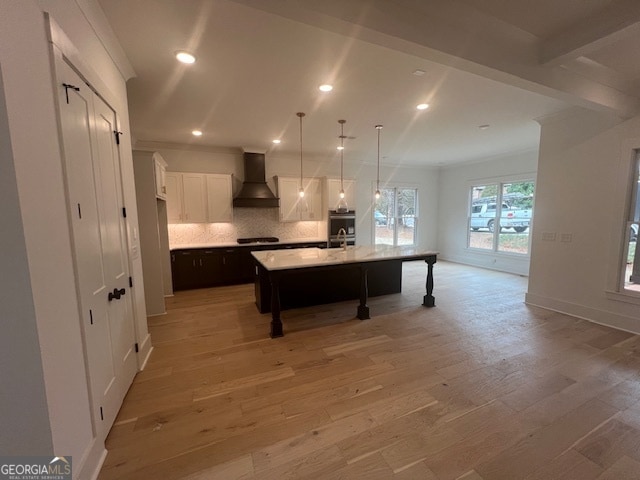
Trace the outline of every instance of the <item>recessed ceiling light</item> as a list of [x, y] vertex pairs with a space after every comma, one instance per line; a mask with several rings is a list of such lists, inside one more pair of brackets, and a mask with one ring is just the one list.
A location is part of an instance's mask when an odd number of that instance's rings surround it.
[[192, 133], [192, 135], [197, 136], [197, 137], [202, 136], [203, 132], [199, 130], [193, 130]]
[[176, 52], [176, 59], [182, 63], [188, 64], [192, 64], [196, 61], [195, 56], [187, 52], [183, 51], [178, 51], [180, 52]]
[[491, 126], [488, 124], [484, 124], [477, 127], [480, 128], [478, 129], [485, 130], [487, 129]]
[[329, 84], [324, 84], [319, 86], [319, 90], [323, 92], [330, 92], [333, 88], [333, 86]]
[[344, 147], [343, 146], [339, 146], [338, 145], [337, 150], [344, 150]]
[[419, 104], [415, 107], [419, 110], [425, 110], [429, 108], [429, 104], [423, 103]]
[[420, 69], [417, 69], [411, 73], [414, 75], [417, 76], [422, 76], [426, 73], [425, 71]]
[[272, 143], [275, 144], [280, 144], [281, 142], [281, 140], [279, 139], [276, 139], [272, 140]]

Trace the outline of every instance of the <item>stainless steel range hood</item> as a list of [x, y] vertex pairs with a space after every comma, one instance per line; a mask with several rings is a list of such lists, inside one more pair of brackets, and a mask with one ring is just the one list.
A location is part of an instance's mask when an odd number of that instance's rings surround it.
[[265, 154], [261, 153], [244, 152], [244, 181], [241, 189], [238, 195], [233, 199], [233, 207], [266, 208], [275, 208], [279, 207], [279, 198], [276, 197], [269, 188], [266, 182], [265, 167]]

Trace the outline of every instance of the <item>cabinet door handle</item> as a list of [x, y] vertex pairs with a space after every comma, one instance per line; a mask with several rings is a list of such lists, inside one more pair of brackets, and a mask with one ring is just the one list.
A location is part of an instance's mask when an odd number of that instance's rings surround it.
[[223, 265], [226, 265], [226, 257], [223, 257]]
[[192, 261], [193, 267], [197, 266], [196, 265], [196, 261], [194, 258]]
[[200, 259], [199, 261], [201, 268], [203, 264], [202, 263], [202, 259]]

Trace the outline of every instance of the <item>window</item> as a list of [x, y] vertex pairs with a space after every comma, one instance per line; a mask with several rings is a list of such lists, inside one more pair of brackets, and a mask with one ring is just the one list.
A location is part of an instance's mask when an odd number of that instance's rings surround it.
[[376, 201], [374, 211], [374, 225], [375, 231], [374, 244], [401, 245], [415, 245], [417, 238], [417, 201], [418, 193], [416, 188], [384, 188], [380, 190], [381, 194], [380, 198]]
[[529, 254], [530, 228], [533, 218], [533, 206], [534, 182], [530, 181], [476, 185], [471, 187], [469, 215], [468, 222], [469, 228], [468, 247], [487, 251], [518, 254]]
[[638, 237], [640, 221], [640, 153], [637, 153], [634, 162], [631, 179], [629, 205], [624, 235], [625, 245], [621, 271], [623, 276], [623, 280], [622, 284], [625, 291], [636, 292], [640, 292], [640, 261], [636, 261], [639, 257]]

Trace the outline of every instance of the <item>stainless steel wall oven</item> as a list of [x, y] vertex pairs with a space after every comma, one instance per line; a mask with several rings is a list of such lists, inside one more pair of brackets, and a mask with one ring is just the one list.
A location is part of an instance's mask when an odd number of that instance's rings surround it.
[[338, 236], [341, 229], [345, 229], [347, 245], [355, 245], [356, 235], [356, 216], [355, 211], [352, 210], [346, 213], [339, 213], [335, 210], [329, 210], [328, 219], [328, 247], [339, 247], [343, 239], [341, 234], [339, 239]]

